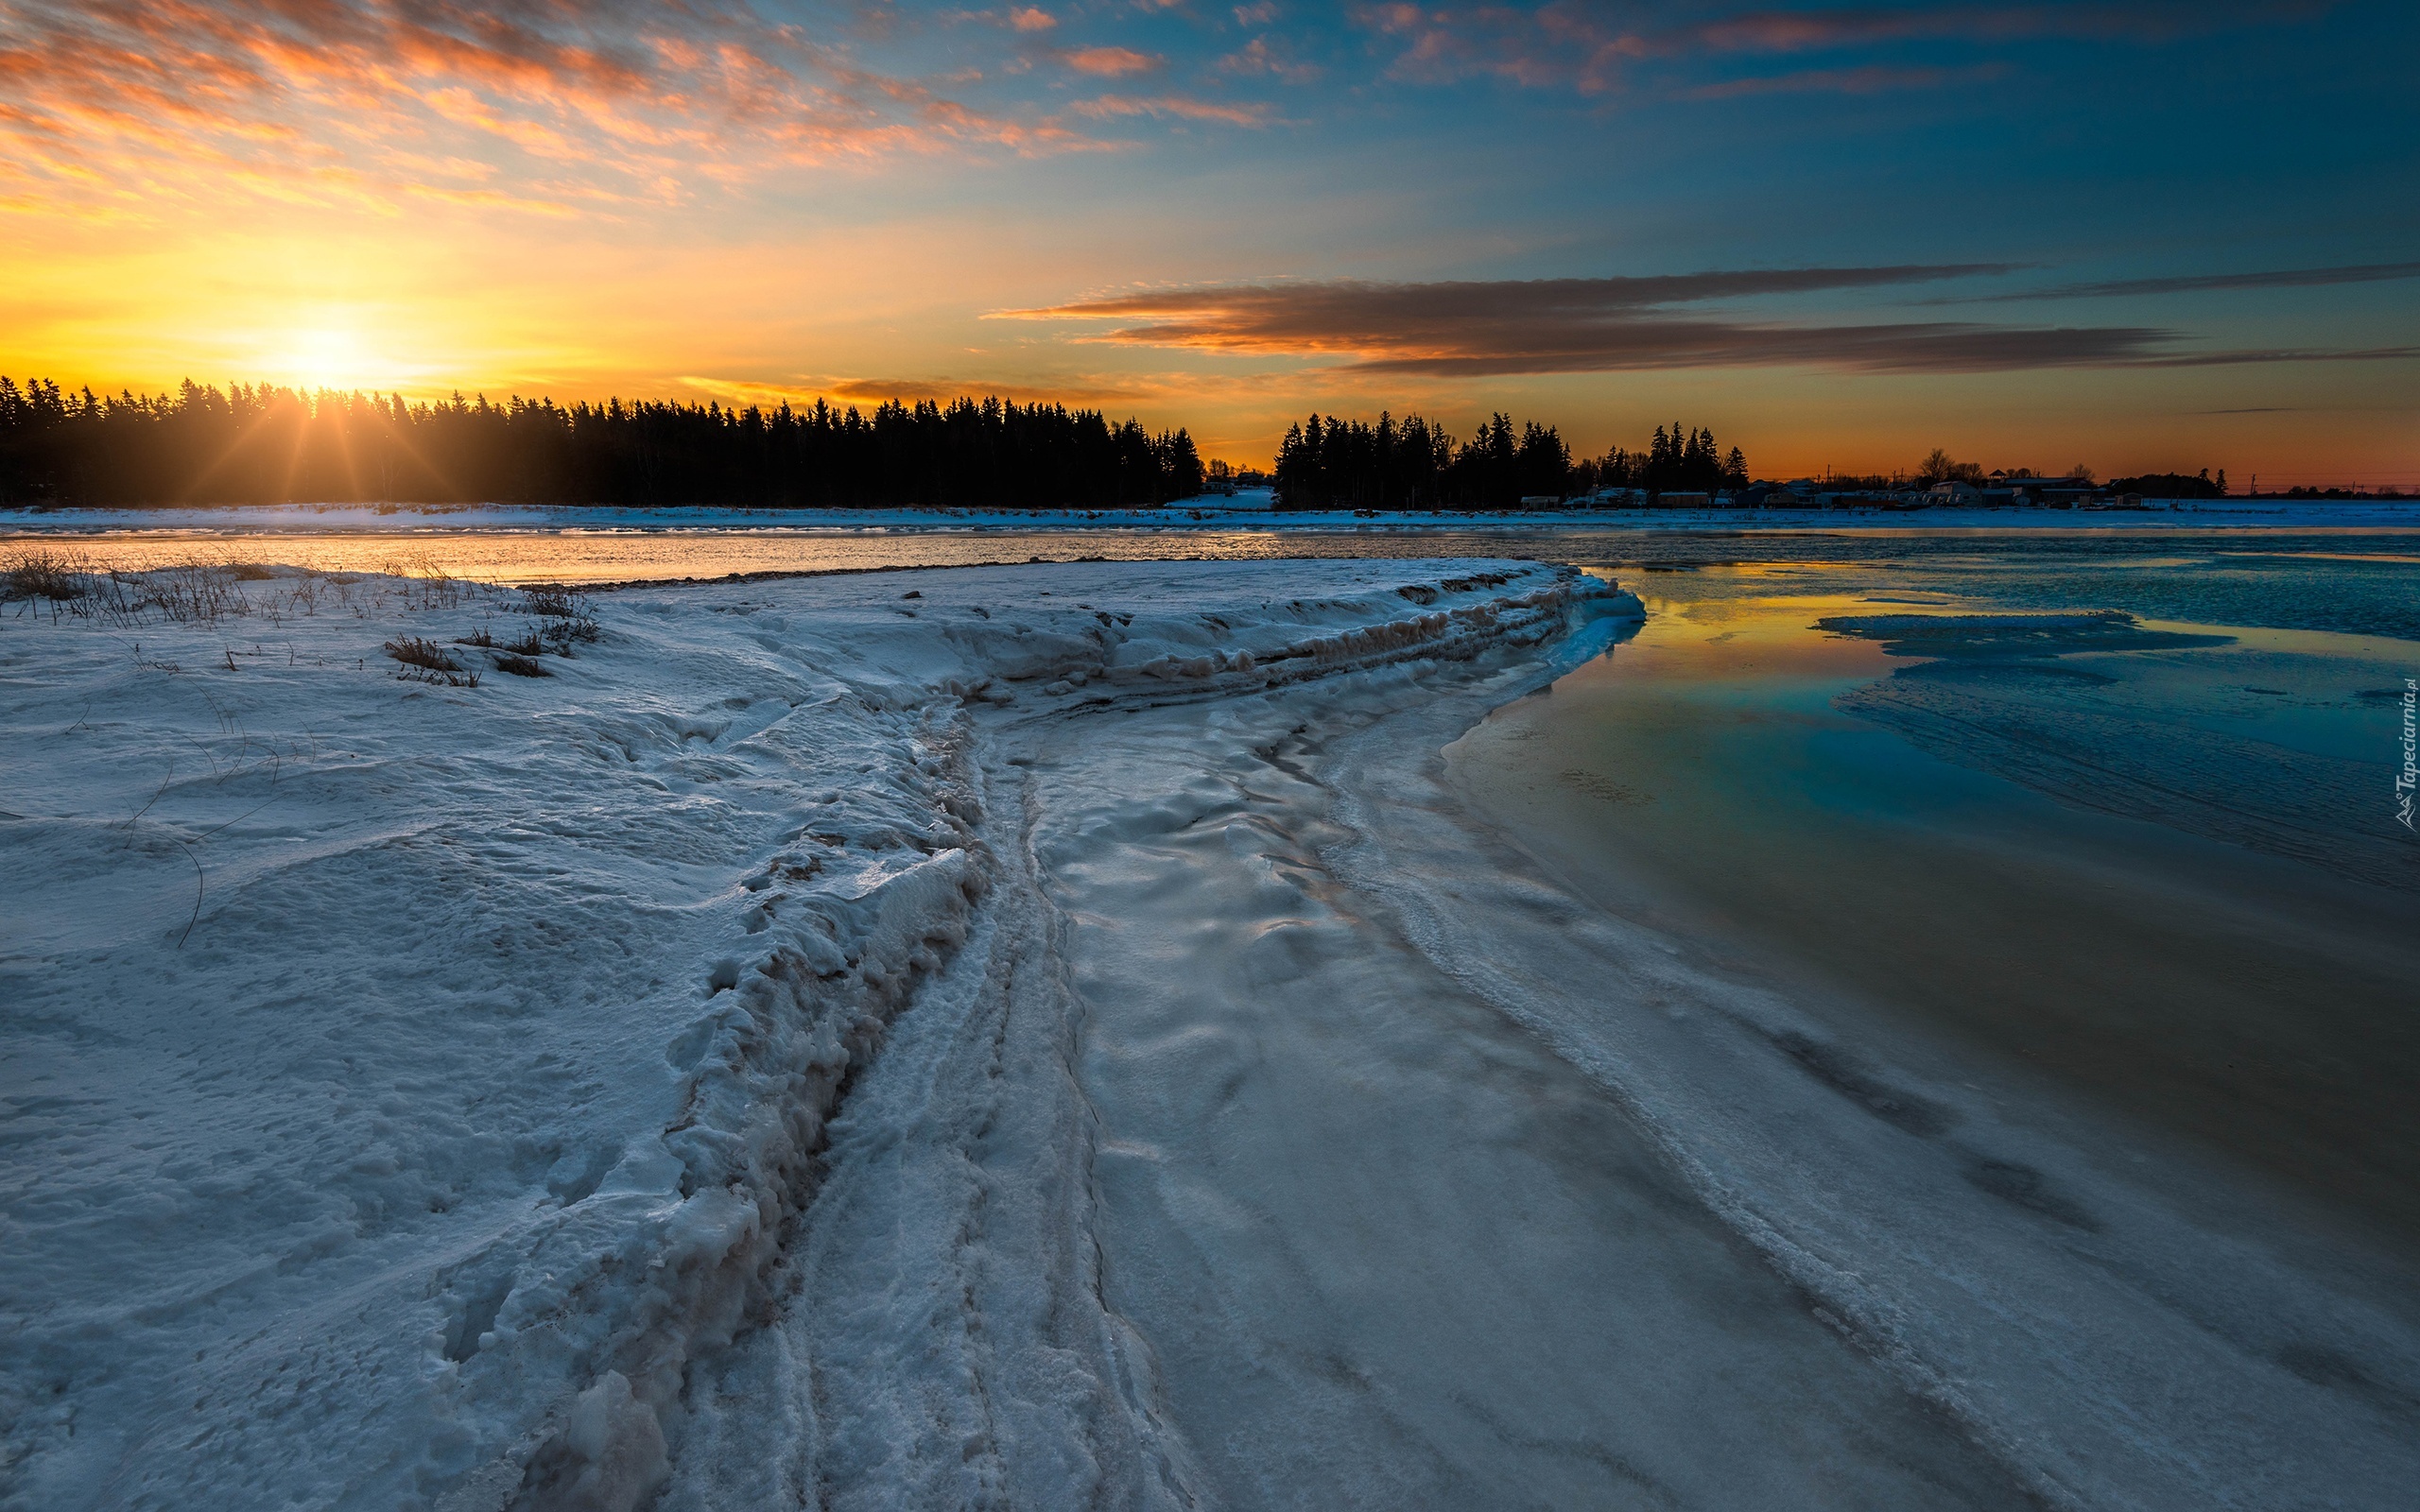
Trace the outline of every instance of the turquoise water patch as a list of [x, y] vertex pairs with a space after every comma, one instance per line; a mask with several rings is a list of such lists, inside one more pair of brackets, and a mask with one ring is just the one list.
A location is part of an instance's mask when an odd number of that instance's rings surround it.
[[[1927, 565], [1709, 563], [1689, 574], [1626, 578], [1651, 609], [1638, 636], [1494, 717], [1447, 751], [1468, 797], [1612, 911], [1692, 943], [1707, 959], [1839, 1011], [1844, 1028], [1872, 1012], [2001, 1067], [1975, 1078], [2048, 1074], [2133, 1119], [2184, 1133], [2323, 1198], [2356, 1223], [2420, 1240], [2420, 1025], [2408, 1007], [2420, 975], [2420, 939], [2410, 928], [2420, 846], [2394, 819], [2403, 679], [2420, 665], [2420, 644], [2385, 637], [2165, 618], [2059, 593], [2064, 568], [2031, 574], [2023, 561], [1947, 573]], [[2343, 563], [2272, 559], [2267, 601], [2309, 618]]]
[[2216, 627], [2149, 627], [2120, 610], [2075, 613], [1827, 616], [1816, 622], [1824, 630], [1880, 641], [1891, 657], [1922, 659], [1837, 696], [1834, 707], [1878, 723], [1941, 759], [2006, 778], [2071, 804], [2115, 813], [2309, 863], [2356, 881], [2420, 892], [2420, 848], [2388, 820], [2395, 747], [2378, 737], [2376, 691], [2400, 678], [2398, 667], [2361, 643], [2318, 648], [2309, 635], [2299, 649], [2250, 644]]

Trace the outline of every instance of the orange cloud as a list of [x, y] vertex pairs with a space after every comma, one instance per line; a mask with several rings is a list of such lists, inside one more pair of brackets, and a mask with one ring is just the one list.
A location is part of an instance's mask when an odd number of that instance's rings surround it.
[[828, 377], [791, 385], [697, 376], [683, 376], [679, 382], [691, 388], [742, 405], [807, 407], [820, 399], [844, 404], [875, 404], [890, 402], [947, 401], [958, 398], [1003, 397], [1025, 403], [1041, 402], [1078, 404], [1131, 404], [1167, 397], [1173, 388], [1167, 383], [1083, 374], [1047, 379], [1010, 381], [941, 377], [920, 379]]
[[1105, 95], [1070, 106], [1072, 113], [1096, 118], [1148, 116], [1221, 123], [1256, 129], [1270, 123], [1271, 108], [1264, 104], [1228, 105], [1178, 95], [1147, 97]]
[[1103, 77], [1120, 77], [1155, 71], [1165, 63], [1163, 59], [1120, 46], [1098, 46], [1063, 51], [1059, 55], [1063, 61], [1079, 73]]
[[130, 210], [169, 202], [215, 203], [230, 188], [290, 197], [330, 193], [329, 170], [347, 170], [339, 200], [451, 190], [420, 179], [413, 165], [441, 159], [484, 163], [493, 174], [548, 163], [584, 177], [597, 200], [658, 199], [661, 186], [735, 182], [784, 166], [972, 145], [1039, 150], [1070, 141], [1065, 128], [991, 114], [914, 80], [886, 77], [741, 5], [650, 6], [631, 0], [571, 0], [503, 10], [450, 0], [393, 6], [372, 0], [283, 0], [269, 8], [220, 9], [183, 0], [102, 0], [87, 5], [40, 0], [11, 8], [15, 37], [0, 42], [0, 151], [10, 177], [51, 190], [55, 214], [112, 198]]

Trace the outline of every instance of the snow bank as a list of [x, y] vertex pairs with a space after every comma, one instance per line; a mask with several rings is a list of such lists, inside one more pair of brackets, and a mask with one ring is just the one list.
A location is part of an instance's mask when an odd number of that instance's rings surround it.
[[[651, 1493], [680, 1435], [689, 1364], [770, 1308], [767, 1272], [808, 1189], [827, 1122], [897, 1016], [959, 945], [993, 872], [970, 751], [978, 712], [1142, 706], [1539, 643], [1586, 616], [1636, 615], [1636, 600], [1591, 578], [1529, 563], [1073, 564], [633, 591], [598, 601], [596, 638], [531, 656], [506, 649], [541, 622], [521, 596], [451, 583], [284, 573], [256, 577], [212, 611], [19, 601], [0, 610], [0, 884], [9, 1135], [0, 1286], [0, 1506], [631, 1507]], [[436, 666], [401, 664], [387, 649], [417, 641]]]

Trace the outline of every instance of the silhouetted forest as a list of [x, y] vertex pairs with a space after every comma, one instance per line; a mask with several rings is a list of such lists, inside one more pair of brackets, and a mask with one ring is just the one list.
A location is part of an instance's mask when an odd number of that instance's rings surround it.
[[331, 502], [596, 504], [628, 506], [834, 507], [914, 505], [1023, 507], [1149, 506], [1199, 493], [1204, 469], [1186, 430], [1151, 436], [1133, 420], [1114, 423], [1097, 411], [994, 399], [882, 404], [869, 414], [826, 404], [770, 409], [646, 401], [559, 405], [546, 399], [409, 404], [398, 397], [234, 385], [227, 392], [185, 383], [175, 395], [102, 397], [0, 377], [0, 503], [105, 505]]
[[1721, 455], [1709, 429], [1658, 428], [1647, 452], [1635, 454], [1616, 446], [1600, 457], [1575, 459], [1555, 427], [1530, 421], [1517, 430], [1508, 416], [1496, 412], [1469, 441], [1458, 443], [1445, 429], [1413, 414], [1399, 421], [1384, 412], [1376, 423], [1315, 415], [1289, 428], [1277, 455], [1274, 479], [1281, 509], [1360, 508], [1420, 509], [1512, 507], [1525, 498], [1563, 498], [1608, 487], [1667, 491], [1709, 491], [1746, 484], [1746, 458], [1737, 448]]
[[1711, 428], [1684, 431], [1676, 421], [1668, 430], [1659, 426], [1646, 454], [1633, 454], [1616, 447], [1594, 462], [1595, 472], [1586, 486], [1644, 489], [1651, 492], [1703, 491], [1744, 488], [1749, 480], [1744, 454], [1736, 445], [1726, 454], [1719, 450]]

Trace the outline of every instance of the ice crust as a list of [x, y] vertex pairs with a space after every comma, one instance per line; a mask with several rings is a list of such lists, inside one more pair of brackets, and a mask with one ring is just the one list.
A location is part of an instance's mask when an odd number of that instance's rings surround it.
[[272, 578], [235, 621], [121, 626], [13, 610], [0, 625], [0, 1030], [9, 1160], [0, 1190], [0, 1507], [568, 1508], [1689, 1505], [1872, 1508], [2396, 1505], [2419, 1472], [2420, 1332], [2400, 1270], [2331, 1249], [2258, 1194], [1880, 1030], [1852, 1042], [1792, 1001], [1797, 983], [1738, 979], [1645, 923], [1591, 907], [1457, 794], [1441, 748], [1622, 631], [1639, 601], [1571, 570], [1516, 561], [1061, 563], [634, 590], [600, 597], [600, 639], [528, 680], [459, 645], [476, 689], [399, 680], [385, 642], [524, 627], [510, 593], [387, 579]]
[[17, 604], [0, 634], [7, 1089], [6, 1261], [0, 1261], [0, 1505], [631, 1508], [656, 1492], [683, 1434], [690, 1367], [773, 1309], [772, 1264], [808, 1194], [827, 1115], [904, 1007], [962, 943], [992, 868], [973, 747], [977, 714], [1155, 703], [1536, 644], [1587, 614], [1637, 614], [1636, 600], [1568, 571], [1520, 563], [1338, 563], [970, 570], [618, 593], [602, 603], [602, 638], [534, 680], [500, 674], [490, 651], [455, 647], [476, 689], [399, 680], [386, 642], [518, 629], [512, 596], [458, 585], [290, 576], [251, 585], [254, 613], [216, 623], [99, 623]]

